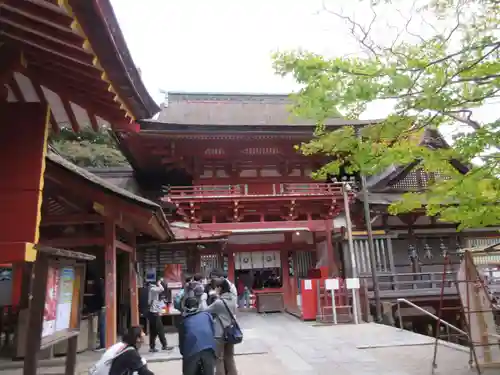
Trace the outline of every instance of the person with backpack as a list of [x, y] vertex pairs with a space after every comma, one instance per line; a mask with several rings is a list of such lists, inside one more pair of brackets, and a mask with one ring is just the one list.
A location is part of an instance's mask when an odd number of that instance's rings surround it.
[[120, 375], [137, 373], [139, 375], [154, 375], [154, 373], [148, 369], [147, 364], [145, 359], [141, 357], [138, 351], [144, 340], [144, 334], [141, 327], [134, 326], [129, 328], [122, 338], [122, 341], [110, 347], [103, 355], [96, 365], [89, 370], [89, 375]]
[[214, 375], [215, 359], [215, 352], [216, 344], [214, 334], [214, 322], [211, 314], [205, 311], [200, 310], [199, 301], [196, 297], [186, 297], [184, 304], [183, 318], [178, 327], [180, 352], [183, 358], [183, 375]]
[[235, 318], [235, 314], [237, 309], [237, 296], [231, 292], [230, 282], [223, 278], [218, 280], [216, 288], [219, 298], [209, 305], [206, 311], [211, 313], [214, 317], [215, 325], [214, 335], [216, 340], [216, 358], [215, 375], [237, 375], [237, 370], [234, 355], [234, 345], [239, 343], [243, 340], [243, 335]]

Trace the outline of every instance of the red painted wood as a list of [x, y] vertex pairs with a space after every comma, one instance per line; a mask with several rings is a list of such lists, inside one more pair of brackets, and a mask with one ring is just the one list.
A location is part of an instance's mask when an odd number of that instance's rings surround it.
[[136, 239], [135, 234], [130, 234], [130, 244], [133, 250], [129, 255], [129, 262], [128, 266], [129, 270], [130, 301], [131, 319], [131, 326], [139, 326], [139, 311], [138, 288], [137, 282], [136, 263]]
[[326, 236], [327, 254], [329, 273], [330, 276], [339, 276], [338, 271], [338, 265], [336, 264], [334, 250], [332, 240], [333, 229], [332, 226], [332, 221], [330, 220], [325, 220]]
[[229, 251], [228, 256], [228, 279], [232, 281], [236, 280], [235, 279], [235, 272], [234, 255], [232, 251]]
[[[2, 121], [0, 128], [0, 169], [2, 173], [0, 180], [0, 225], [2, 229], [0, 233], [0, 242], [37, 242], [38, 227], [41, 193], [43, 186], [44, 160], [45, 137], [47, 108], [39, 103], [5, 103], [0, 105], [0, 117]], [[5, 261], [2, 256], [0, 252], [0, 263]]]
[[305, 229], [312, 231], [325, 231], [325, 220], [311, 220], [309, 221], [284, 221], [262, 222], [251, 222], [229, 223], [211, 223], [193, 224], [198, 228], [211, 231], [231, 231], [238, 230], [242, 231], [255, 230], [264, 230], [272, 228], [276, 230], [277, 233], [281, 230], [292, 230], [296, 228]]
[[303, 242], [301, 243], [292, 243], [288, 244], [278, 243], [253, 244], [230, 244], [231, 251], [236, 252], [247, 252], [270, 251], [277, 251], [281, 249], [285, 246], [288, 251], [298, 251], [313, 250], [315, 249], [314, 245], [308, 244]]
[[116, 275], [117, 270], [116, 263], [116, 246], [115, 242], [116, 238], [116, 227], [114, 221], [108, 220], [105, 224], [105, 292], [106, 314], [106, 332], [105, 337], [106, 347], [108, 348], [116, 343], [117, 335], [117, 298]]

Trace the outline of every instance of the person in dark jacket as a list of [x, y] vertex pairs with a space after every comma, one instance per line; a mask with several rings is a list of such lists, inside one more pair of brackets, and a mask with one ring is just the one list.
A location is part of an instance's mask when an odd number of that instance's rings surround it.
[[109, 371], [109, 375], [119, 375], [136, 373], [139, 375], [154, 375], [154, 373], [148, 369], [146, 362], [140, 355], [138, 351], [144, 340], [144, 334], [141, 327], [135, 326], [127, 330], [127, 331], [123, 336], [122, 341], [126, 346], [126, 348], [134, 348], [131, 350], [123, 350], [123, 353], [115, 358], [112, 363]]
[[179, 346], [180, 352], [183, 357], [183, 375], [214, 375], [215, 359], [215, 350], [216, 344], [214, 334], [214, 322], [210, 313], [199, 310], [199, 300], [195, 297], [187, 297], [184, 303], [183, 319], [179, 326]]

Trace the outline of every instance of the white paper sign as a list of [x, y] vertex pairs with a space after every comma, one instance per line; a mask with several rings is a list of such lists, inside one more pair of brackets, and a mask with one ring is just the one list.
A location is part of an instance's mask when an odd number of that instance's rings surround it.
[[307, 290], [312, 290], [312, 281], [310, 280], [304, 280], [304, 289]]
[[360, 287], [360, 283], [359, 278], [348, 278], [346, 279], [345, 280], [346, 284], [346, 288], [349, 289], [359, 289]]
[[338, 290], [339, 288], [339, 283], [338, 279], [326, 279], [325, 282], [325, 288], [328, 290]]

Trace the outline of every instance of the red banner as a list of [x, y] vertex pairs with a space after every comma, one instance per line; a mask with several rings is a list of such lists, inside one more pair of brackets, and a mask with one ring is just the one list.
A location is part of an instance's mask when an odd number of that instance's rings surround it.
[[182, 274], [182, 265], [180, 264], [167, 264], [169, 265], [165, 265], [164, 272], [164, 279], [165, 283], [169, 284], [170, 283], [183, 283]]

